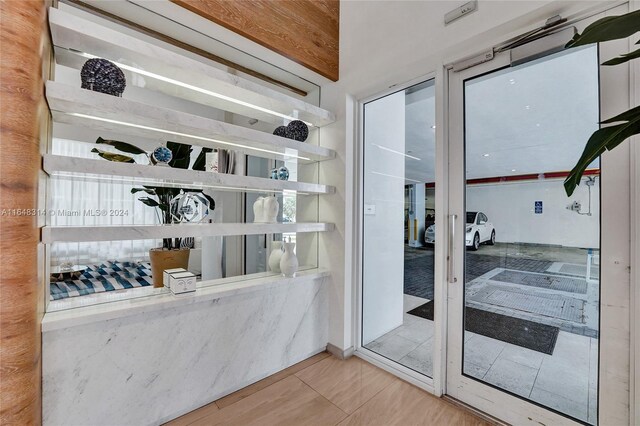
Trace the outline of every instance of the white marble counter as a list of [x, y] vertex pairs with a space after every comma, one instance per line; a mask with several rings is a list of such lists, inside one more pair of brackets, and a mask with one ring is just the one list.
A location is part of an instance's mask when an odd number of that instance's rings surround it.
[[159, 424], [181, 415], [285, 368], [323, 350], [328, 340], [328, 290], [326, 284], [327, 271], [313, 270], [301, 272], [296, 278], [267, 277], [199, 289], [195, 294], [179, 297], [171, 295], [150, 297], [81, 308], [47, 314], [43, 322], [43, 425], [113, 424], [124, 425]]

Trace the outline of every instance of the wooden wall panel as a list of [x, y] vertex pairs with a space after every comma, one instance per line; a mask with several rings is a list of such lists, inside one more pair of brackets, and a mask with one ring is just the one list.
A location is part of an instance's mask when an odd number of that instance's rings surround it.
[[37, 216], [22, 214], [38, 207], [38, 180], [41, 167], [40, 149], [44, 126], [48, 126], [49, 116], [44, 97], [43, 71], [47, 66], [43, 59], [48, 53], [48, 31], [46, 25], [46, 7], [43, 0], [27, 1], [5, 0], [0, 2], [0, 215], [0, 275], [0, 424], [28, 425], [41, 423], [41, 340], [40, 327], [42, 316], [43, 287], [38, 279], [38, 251], [40, 239]]
[[336, 82], [339, 77], [339, 0], [257, 0], [253, 1], [233, 0], [171, 0], [175, 3], [272, 50], [279, 53]]

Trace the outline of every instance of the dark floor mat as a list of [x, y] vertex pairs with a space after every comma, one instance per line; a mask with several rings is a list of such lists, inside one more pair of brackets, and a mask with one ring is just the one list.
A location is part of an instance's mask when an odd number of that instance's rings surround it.
[[587, 294], [587, 284], [586, 280], [582, 279], [548, 274], [528, 273], [520, 271], [506, 270], [497, 274], [490, 278], [492, 281], [496, 281], [548, 289], [574, 293]]
[[[498, 314], [478, 309], [467, 307], [465, 311], [465, 330], [491, 338], [543, 353], [552, 355], [557, 340], [559, 328], [526, 320]], [[430, 301], [406, 313], [417, 316], [433, 321], [434, 313], [434, 302]]]

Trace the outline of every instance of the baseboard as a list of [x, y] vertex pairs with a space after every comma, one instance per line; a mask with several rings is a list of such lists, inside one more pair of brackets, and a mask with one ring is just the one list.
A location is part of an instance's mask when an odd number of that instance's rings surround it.
[[328, 343], [325, 350], [337, 358], [343, 360], [350, 358], [354, 353], [354, 348], [352, 347], [348, 348], [344, 350], [330, 343]]

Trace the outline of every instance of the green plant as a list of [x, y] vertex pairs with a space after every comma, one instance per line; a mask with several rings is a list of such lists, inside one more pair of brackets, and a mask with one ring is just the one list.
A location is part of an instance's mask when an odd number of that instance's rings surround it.
[[[609, 119], [603, 121], [599, 124], [613, 124], [610, 126], [604, 127], [594, 132], [586, 143], [583, 153], [565, 181], [564, 185], [567, 195], [571, 196], [575, 189], [580, 183], [581, 178], [587, 167], [603, 153], [607, 150], [611, 150], [633, 135], [640, 134], [640, 105]], [[621, 15], [608, 17], [600, 19], [586, 27], [582, 34], [576, 34], [572, 40], [565, 46], [568, 48], [582, 46], [593, 43], [626, 38], [640, 31], [640, 10]], [[629, 53], [621, 55], [605, 62], [601, 65], [611, 66], [625, 63], [633, 59], [640, 58], [640, 48]], [[634, 44], [639, 45], [640, 41]]]
[[[163, 224], [180, 223], [175, 219], [180, 216], [180, 212], [172, 211], [172, 200], [184, 193], [198, 193], [208, 201], [210, 210], [215, 210], [215, 201], [200, 189], [187, 189], [181, 188], [143, 185], [143, 188], [132, 188], [130, 193], [144, 192], [149, 196], [138, 199], [145, 205], [156, 208], [159, 220]], [[184, 144], [168, 141], [166, 145], [172, 153], [172, 160], [167, 164], [171, 167], [175, 168], [188, 169], [191, 162], [191, 154], [193, 150], [191, 145]], [[148, 156], [147, 152], [136, 146], [125, 142], [104, 139], [99, 137], [95, 143], [109, 145], [124, 153], [136, 155], [144, 154]], [[130, 156], [98, 150], [96, 147], [91, 151], [97, 153], [100, 157], [109, 161], [135, 163], [134, 159]], [[205, 157], [207, 152], [212, 152], [211, 148], [203, 148], [193, 164], [193, 170], [205, 170]], [[181, 248], [182, 238], [164, 238], [162, 247], [166, 249]]]

